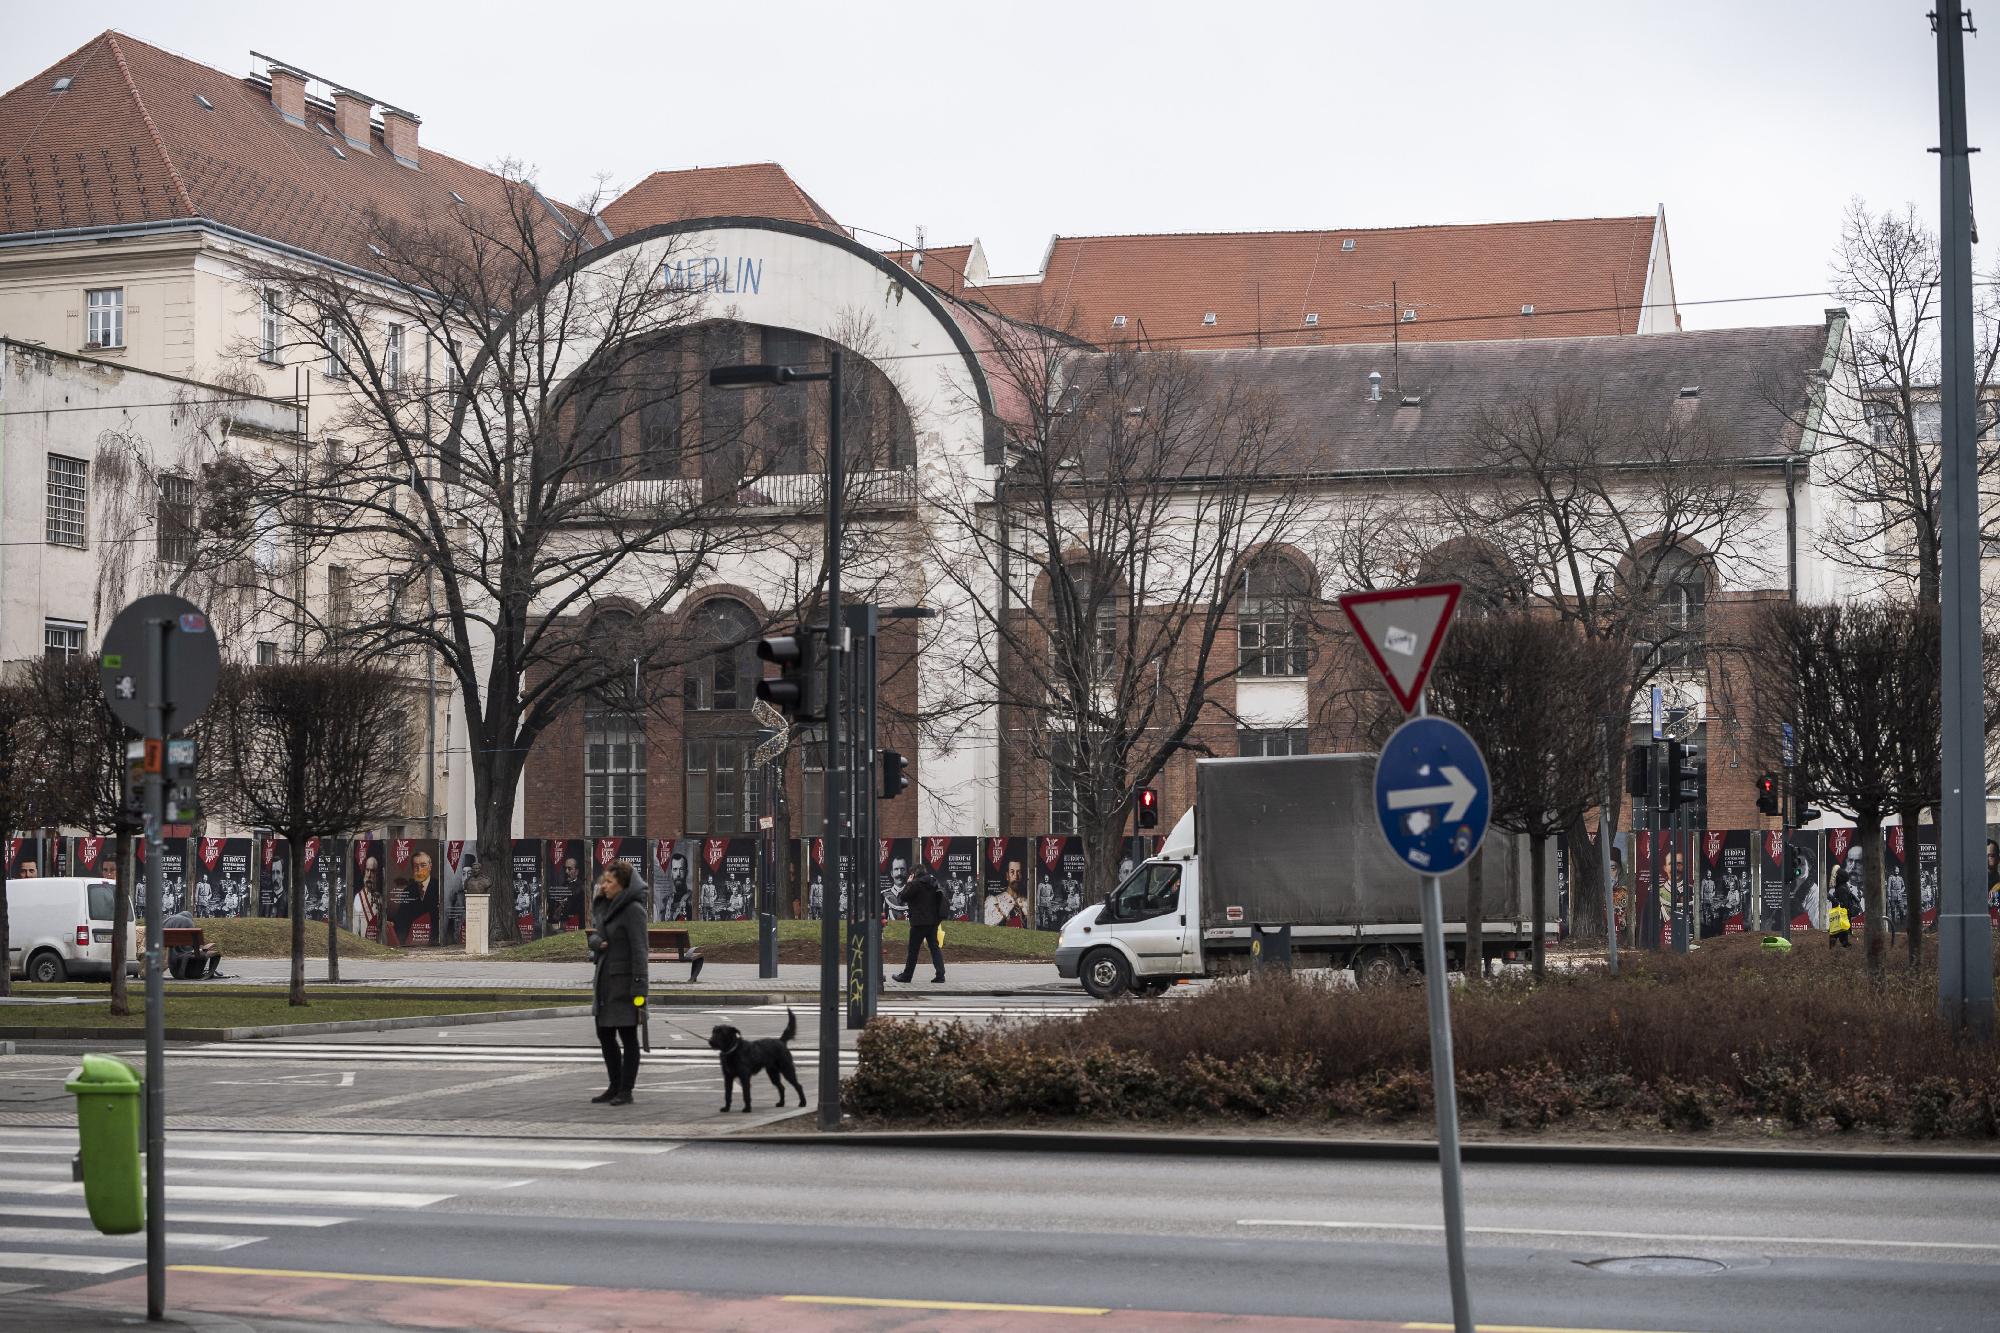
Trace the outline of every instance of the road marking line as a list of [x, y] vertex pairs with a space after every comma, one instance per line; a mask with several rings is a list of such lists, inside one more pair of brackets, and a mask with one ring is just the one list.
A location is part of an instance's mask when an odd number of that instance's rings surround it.
[[[297, 1182], [319, 1185], [358, 1187], [380, 1185], [387, 1188], [503, 1190], [522, 1187], [533, 1182], [529, 1179], [489, 1179], [472, 1176], [354, 1173], [289, 1170], [244, 1170], [229, 1166], [178, 1165], [169, 1160], [165, 1169], [169, 1182], [210, 1180], [235, 1181], [280, 1185]], [[44, 1176], [67, 1180], [71, 1174], [66, 1164], [16, 1164], [12, 1169], [24, 1176]]]
[[275, 1269], [176, 1264], [168, 1266], [169, 1271], [229, 1276], [278, 1277], [342, 1281], [560, 1292], [576, 1290], [570, 1285], [495, 1280], [303, 1270]]
[[[172, 1215], [172, 1222], [211, 1225], [238, 1225], [262, 1227], [299, 1227], [320, 1228], [344, 1224], [354, 1218], [314, 1215], [235, 1214], [214, 1212], [192, 1212], [176, 1209]], [[4, 1205], [5, 1216], [12, 1218], [68, 1219], [83, 1220], [88, 1218], [87, 1208], [38, 1205], [23, 1205], [10, 1202]]]
[[804, 1295], [787, 1295], [780, 1298], [783, 1302], [796, 1303], [906, 1309], [1086, 1316], [1101, 1316], [1110, 1313], [1110, 1308], [1027, 1304], [1014, 1304], [956, 1301]]
[[[289, 1131], [271, 1131], [241, 1136], [265, 1144], [353, 1148], [365, 1144], [380, 1144], [385, 1154], [401, 1151], [473, 1151], [520, 1152], [532, 1136], [510, 1138], [380, 1134], [354, 1134]], [[531, 1139], [534, 1144], [598, 1155], [655, 1155], [677, 1145], [599, 1143], [586, 1138]], [[73, 1154], [77, 1143], [75, 1128], [0, 1127], [0, 1140], [12, 1138], [52, 1140]], [[173, 1146], [175, 1139], [194, 1139], [207, 1131], [169, 1130], [169, 1154], [179, 1151]]]
[[[300, 1151], [290, 1152], [178, 1148], [169, 1146], [167, 1155], [170, 1166], [175, 1161], [208, 1161], [252, 1164], [289, 1162], [394, 1166], [441, 1166], [502, 1169], [586, 1170], [609, 1165], [608, 1160], [511, 1157], [468, 1157], [444, 1153], [408, 1156]], [[0, 1146], [0, 1156], [52, 1156], [75, 1155], [75, 1146], [53, 1145], [22, 1147]], [[12, 1164], [21, 1169], [42, 1168], [42, 1163]]]
[[[0, 1226], [0, 1241], [19, 1243], [84, 1243], [113, 1245], [143, 1245], [146, 1238], [142, 1232], [125, 1235], [109, 1235], [75, 1228]], [[168, 1244], [198, 1249], [225, 1250], [256, 1243], [267, 1238], [258, 1235], [236, 1236], [201, 1233], [170, 1232]], [[8, 1216], [14, 1216], [14, 1210], [8, 1209]], [[181, 1219], [177, 1214], [173, 1220], [178, 1223]]]
[[415, 1101], [444, 1096], [475, 1092], [502, 1086], [531, 1082], [555, 1077], [564, 1072], [558, 1070], [507, 1076], [423, 1090], [343, 1105], [335, 1109], [337, 1114], [346, 1115], [361, 1111], [382, 1109]]
[[[242, 1186], [207, 1186], [170, 1184], [165, 1187], [168, 1200], [219, 1203], [234, 1202], [328, 1206], [349, 1208], [364, 1207], [406, 1209], [421, 1208], [456, 1197], [451, 1193], [425, 1193], [352, 1190], [283, 1189]], [[36, 1195], [81, 1196], [84, 1186], [80, 1183], [25, 1185], [0, 1183], [0, 1193], [10, 1190]]]
[[0, 1270], [18, 1269], [103, 1275], [119, 1272], [143, 1264], [144, 1259], [128, 1259], [120, 1257], [40, 1253], [16, 1251], [0, 1251]]
[[[2000, 1243], [1860, 1239], [1854, 1238], [1694, 1234], [1507, 1227], [1467, 1227], [1467, 1234], [1648, 1241], [1704, 1244], [1791, 1245], [1960, 1250], [1978, 1252], [2000, 1252]], [[1442, 1233], [1442, 1224], [1266, 1219], [1238, 1220], [1239, 1227], [1298, 1227], [1337, 1230]]]

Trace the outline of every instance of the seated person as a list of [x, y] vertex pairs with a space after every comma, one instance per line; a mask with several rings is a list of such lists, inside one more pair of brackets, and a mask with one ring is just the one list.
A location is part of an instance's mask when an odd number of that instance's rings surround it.
[[[189, 946], [177, 947], [170, 950], [168, 962], [169, 975], [182, 979], [197, 979], [216, 976], [222, 956], [215, 946], [204, 942], [199, 948]], [[186, 913], [174, 913], [163, 917], [161, 924], [163, 929], [193, 929], [196, 923]]]

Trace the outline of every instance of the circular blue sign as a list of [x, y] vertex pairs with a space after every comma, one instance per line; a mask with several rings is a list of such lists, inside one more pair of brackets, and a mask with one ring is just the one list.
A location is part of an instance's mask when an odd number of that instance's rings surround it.
[[1374, 788], [1377, 817], [1384, 838], [1398, 860], [1423, 875], [1445, 875], [1462, 867], [1479, 847], [1487, 831], [1490, 813], [1490, 782], [1485, 762], [1475, 742], [1462, 728], [1446, 719], [1426, 716], [1409, 719], [1386, 742], [1377, 765]]

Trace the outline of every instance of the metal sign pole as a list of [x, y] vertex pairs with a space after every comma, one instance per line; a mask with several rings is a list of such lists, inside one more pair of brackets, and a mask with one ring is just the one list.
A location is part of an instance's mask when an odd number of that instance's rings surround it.
[[[1462, 1175], [1455, 1086], [1455, 1069], [1448, 1008], [1448, 974], [1443, 938], [1441, 878], [1424, 875], [1421, 906], [1425, 976], [1449, 1280], [1456, 1333], [1474, 1333], [1465, 1265], [1465, 1237]], [[1426, 694], [1418, 694], [1416, 716], [1428, 716]]]
[[166, 637], [174, 631], [173, 621], [148, 621], [146, 637], [149, 659], [146, 733], [153, 756], [145, 776], [145, 837], [147, 846], [146, 995], [146, 1039], [144, 1109], [146, 1140], [146, 1239], [148, 1319], [163, 1320], [165, 1312], [164, 1128], [164, 988], [165, 956], [163, 946], [164, 886], [163, 826], [166, 812], [163, 765], [157, 762], [164, 750], [169, 691], [166, 675]]

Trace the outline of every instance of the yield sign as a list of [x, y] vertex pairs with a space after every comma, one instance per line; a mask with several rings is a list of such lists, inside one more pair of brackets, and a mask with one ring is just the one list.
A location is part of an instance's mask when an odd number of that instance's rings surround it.
[[1347, 594], [1338, 601], [1395, 699], [1406, 714], [1415, 710], [1463, 587], [1458, 583]]

